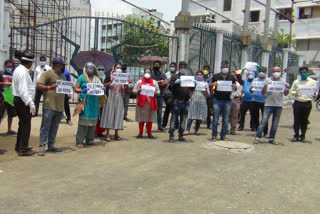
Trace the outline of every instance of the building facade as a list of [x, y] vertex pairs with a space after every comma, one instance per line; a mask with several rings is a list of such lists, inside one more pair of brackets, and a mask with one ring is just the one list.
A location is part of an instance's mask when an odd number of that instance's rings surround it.
[[[278, 10], [287, 16], [291, 17], [296, 21], [292, 24], [282, 16], [278, 16], [279, 32], [281, 34], [288, 34], [292, 33], [296, 42], [295, 46], [297, 53], [303, 57], [304, 64], [315, 68], [320, 67], [320, 29], [319, 25], [320, 21], [320, 0], [271, 0], [271, 8]], [[208, 23], [218, 28], [231, 32], [240, 32], [240, 25], [243, 25], [244, 20], [245, 0], [200, 0], [201, 3], [208, 7], [218, 11], [227, 17], [239, 23], [238, 27], [237, 25], [222, 17], [214, 14], [204, 8], [190, 2], [189, 9], [191, 15], [195, 17], [196, 22]], [[254, 0], [251, 0], [249, 30], [262, 34], [264, 30], [265, 11], [265, 7]], [[274, 29], [276, 17], [276, 13], [271, 10], [270, 17], [270, 30], [269, 34], [271, 37], [274, 33]], [[267, 0], [258, 0], [265, 4]]]

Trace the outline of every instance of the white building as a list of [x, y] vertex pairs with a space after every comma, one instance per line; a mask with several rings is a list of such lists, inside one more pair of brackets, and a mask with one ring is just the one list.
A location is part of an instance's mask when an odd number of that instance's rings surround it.
[[9, 3], [5, 2], [7, 1], [0, 0], [0, 69], [2, 69], [3, 65], [5, 60], [9, 59], [10, 37], [9, 39], [10, 29], [10, 18], [13, 12], [13, 6]]
[[[290, 22], [282, 17], [279, 18], [279, 32], [282, 28], [286, 34], [290, 32], [290, 27], [292, 27], [292, 32], [295, 36], [297, 53], [303, 56], [304, 60], [304, 63], [310, 67], [320, 67], [320, 0], [293, 0], [293, 4], [291, 0], [271, 0], [271, 8], [276, 9], [289, 16], [291, 15], [295, 21], [291, 26]], [[200, 3], [204, 4], [204, 5], [220, 12], [225, 16], [235, 21], [241, 25], [243, 25], [244, 18], [245, 0], [201, 0]], [[201, 22], [210, 23], [218, 28], [222, 28], [227, 31], [239, 31], [240, 27], [223, 18], [210, 12], [199, 6], [191, 2], [189, 6], [189, 10], [192, 15], [196, 17], [196, 21]], [[249, 29], [254, 30], [261, 34], [264, 28], [265, 7], [254, 0], [251, 0]], [[274, 28], [276, 14], [271, 11], [270, 16], [270, 22], [271, 34]], [[267, 0], [258, 0], [265, 4]], [[291, 7], [293, 7], [293, 14], [291, 14]]]

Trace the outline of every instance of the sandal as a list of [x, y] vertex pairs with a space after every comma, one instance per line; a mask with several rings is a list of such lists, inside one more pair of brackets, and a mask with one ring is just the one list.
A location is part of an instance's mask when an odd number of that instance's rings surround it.
[[201, 133], [195, 132], [194, 135], [199, 136], [200, 134]]
[[114, 140], [119, 141], [121, 140], [120, 136], [116, 136], [115, 134], [114, 139]]
[[216, 136], [212, 136], [212, 142], [216, 142], [217, 139]]
[[189, 132], [187, 131], [183, 133], [183, 135], [188, 136], [189, 134]]
[[80, 144], [76, 145], [77, 148], [84, 148], [84, 145]]
[[110, 137], [106, 137], [105, 139], [107, 142], [111, 142], [111, 141]]
[[40, 149], [38, 153], [38, 156], [45, 156], [45, 152], [44, 149]]

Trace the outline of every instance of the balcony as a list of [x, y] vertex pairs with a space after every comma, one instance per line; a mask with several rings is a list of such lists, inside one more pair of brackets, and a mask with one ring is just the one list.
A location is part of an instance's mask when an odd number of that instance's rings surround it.
[[319, 29], [320, 18], [312, 18], [308, 19], [300, 19], [296, 21], [293, 25], [293, 29], [294, 33], [295, 34], [297, 39], [302, 39], [308, 37], [320, 37], [320, 27]]

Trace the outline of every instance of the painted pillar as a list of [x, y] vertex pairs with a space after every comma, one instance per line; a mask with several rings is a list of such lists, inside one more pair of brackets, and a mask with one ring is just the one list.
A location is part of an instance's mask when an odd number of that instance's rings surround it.
[[218, 73], [220, 72], [220, 68], [222, 60], [223, 44], [223, 37], [225, 32], [222, 30], [217, 30], [216, 33], [216, 43], [215, 56], [215, 60], [214, 73]]

